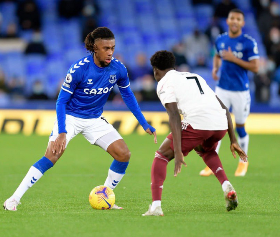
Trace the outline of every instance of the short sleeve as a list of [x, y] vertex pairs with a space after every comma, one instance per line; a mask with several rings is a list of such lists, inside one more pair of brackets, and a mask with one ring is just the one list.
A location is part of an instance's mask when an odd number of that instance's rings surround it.
[[83, 75], [83, 70], [80, 68], [79, 70], [75, 70], [71, 67], [68, 71], [63, 83], [61, 89], [71, 94], [73, 94], [74, 91], [77, 86], [82, 79]]
[[165, 107], [165, 104], [170, 103], [177, 102], [176, 95], [175, 96], [174, 86], [167, 82], [161, 86], [158, 91], [158, 96], [163, 106]]
[[120, 71], [120, 77], [117, 82], [118, 87], [122, 88], [126, 88], [130, 85], [128, 73], [126, 68], [121, 62]]
[[259, 58], [259, 55], [258, 48], [257, 44], [255, 40], [249, 40], [247, 46], [247, 56], [249, 61], [251, 61], [251, 60]]

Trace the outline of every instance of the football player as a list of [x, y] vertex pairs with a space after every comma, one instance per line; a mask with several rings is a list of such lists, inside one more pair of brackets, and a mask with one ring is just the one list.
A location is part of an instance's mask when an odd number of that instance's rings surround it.
[[[247, 75], [247, 71], [258, 72], [259, 64], [259, 57], [257, 43], [251, 36], [242, 33], [242, 29], [245, 24], [244, 17], [244, 13], [238, 9], [232, 9], [228, 15], [227, 22], [229, 31], [219, 36], [216, 40], [215, 45], [217, 53], [214, 57], [212, 75], [214, 80], [219, 80], [215, 91], [217, 95], [225, 105], [226, 107], [231, 108], [232, 106], [232, 111], [235, 117], [236, 126], [236, 130], [238, 134], [238, 141], [243, 150], [248, 154], [249, 136], [245, 129], [245, 123], [250, 111], [250, 107], [251, 99], [249, 89], [249, 80]], [[246, 174], [248, 166], [248, 162], [243, 162], [241, 158], [234, 176], [243, 176]], [[207, 167], [199, 173], [202, 176], [208, 176], [212, 174], [211, 168]], [[216, 150], [218, 154], [221, 142], [219, 142]], [[217, 74], [220, 68], [220, 78]]]
[[[102, 116], [103, 108], [114, 85], [118, 86], [121, 95], [125, 103], [147, 133], [153, 136], [156, 143], [156, 132], [154, 128], [148, 124], [140, 109], [133, 93], [130, 88], [130, 83], [126, 67], [119, 61], [113, 58], [115, 46], [115, 38], [111, 30], [105, 27], [99, 27], [87, 35], [85, 42], [85, 47], [92, 54], [80, 59], [71, 66], [66, 77], [57, 100], [56, 107], [57, 119], [52, 132], [49, 138], [49, 142], [44, 156], [33, 165], [31, 167], [19, 186], [11, 197], [6, 200], [4, 204], [4, 209], [14, 211], [16, 211], [21, 199], [25, 192], [37, 182], [43, 175], [48, 170], [54, 165], [63, 154], [70, 140], [80, 133], [92, 144], [100, 147], [111, 155], [114, 159], [109, 169], [107, 178], [104, 185], [114, 189], [119, 183], [123, 177], [127, 168], [131, 154], [126, 144], [121, 136], [111, 124]], [[113, 209], [122, 209], [114, 204]]]
[[[235, 158], [236, 156], [235, 151], [239, 154], [240, 158], [245, 162], [247, 161], [247, 156], [237, 143], [229, 111], [210, 88], [202, 77], [196, 74], [187, 72], [179, 72], [175, 70], [175, 57], [171, 52], [165, 51], [157, 51], [151, 58], [151, 64], [153, 68], [155, 80], [158, 81], [157, 90], [158, 97], [168, 113], [171, 132], [163, 142], [156, 153], [152, 166], [151, 175], [152, 182], [151, 187], [153, 201], [148, 210], [143, 216], [163, 216], [163, 212], [161, 206], [161, 200], [163, 185], [166, 175], [168, 163], [173, 159], [175, 163], [174, 176], [176, 176], [180, 173], [182, 164], [186, 165], [184, 158], [193, 149], [200, 155], [206, 164], [213, 172], [220, 183], [225, 197], [227, 211], [234, 210], [238, 204], [236, 192], [227, 177], [218, 155], [215, 150], [219, 141], [223, 138], [227, 131], [231, 142], [230, 150]], [[180, 113], [184, 117], [181, 123]]]

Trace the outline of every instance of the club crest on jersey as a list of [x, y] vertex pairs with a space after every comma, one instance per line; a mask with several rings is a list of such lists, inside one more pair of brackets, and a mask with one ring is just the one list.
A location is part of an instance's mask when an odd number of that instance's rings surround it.
[[112, 84], [114, 84], [116, 81], [117, 80], [116, 75], [110, 75], [109, 83], [110, 82]]
[[236, 47], [235, 45], [236, 50], [241, 51], [243, 48], [243, 44], [241, 43], [237, 43]]
[[225, 48], [225, 43], [221, 43], [221, 48]]
[[93, 81], [92, 83], [93, 79], [88, 79], [87, 85], [88, 84], [93, 84]]
[[68, 73], [65, 79], [65, 81], [66, 83], [70, 83], [72, 80], [72, 75]]

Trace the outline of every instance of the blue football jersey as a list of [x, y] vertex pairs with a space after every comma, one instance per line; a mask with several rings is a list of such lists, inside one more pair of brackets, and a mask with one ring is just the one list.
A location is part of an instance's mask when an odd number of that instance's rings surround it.
[[125, 88], [129, 86], [129, 80], [127, 70], [125, 66], [121, 62], [114, 58], [108, 66], [102, 68], [97, 66], [94, 62], [93, 57], [90, 55], [79, 60], [70, 67], [61, 89], [71, 94], [71, 98], [66, 107], [66, 114], [81, 118], [99, 118], [103, 112], [103, 108], [108, 98], [110, 93], [116, 83], [121, 88]]
[[[246, 34], [242, 34], [235, 38], [230, 38], [228, 33], [223, 33], [216, 39], [215, 46], [218, 54], [221, 56], [222, 50], [226, 50], [230, 47], [233, 53], [236, 57], [241, 59], [245, 61], [248, 61], [259, 58], [257, 43], [253, 38]], [[218, 86], [225, 90], [236, 91], [244, 91], [249, 89], [249, 80], [247, 74], [247, 70], [234, 63], [224, 60], [222, 60], [221, 70], [221, 74], [220, 79], [218, 83]]]

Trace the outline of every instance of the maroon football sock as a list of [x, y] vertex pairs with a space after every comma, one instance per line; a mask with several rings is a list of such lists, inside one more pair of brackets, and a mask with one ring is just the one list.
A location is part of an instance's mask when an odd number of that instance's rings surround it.
[[210, 168], [221, 184], [223, 184], [224, 181], [228, 180], [228, 179], [224, 171], [222, 164], [218, 155], [216, 152], [217, 151], [208, 151], [210, 152], [205, 152], [202, 156], [203, 159], [206, 165]]
[[155, 154], [155, 157], [152, 165], [151, 174], [152, 183], [151, 185], [152, 197], [153, 201], [160, 200], [161, 200], [162, 193], [163, 183], [166, 177], [167, 170], [167, 166], [169, 161], [167, 157], [163, 156], [162, 154], [157, 151]]

